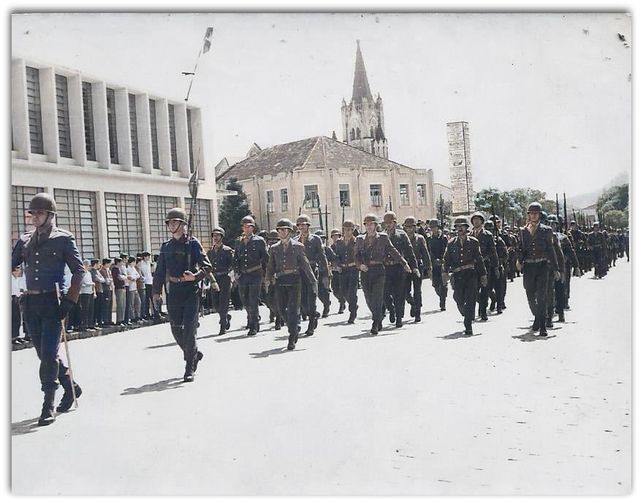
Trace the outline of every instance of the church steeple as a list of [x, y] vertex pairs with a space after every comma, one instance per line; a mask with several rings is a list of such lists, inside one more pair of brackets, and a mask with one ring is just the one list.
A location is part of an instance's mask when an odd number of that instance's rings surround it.
[[341, 109], [343, 130], [343, 142], [349, 145], [367, 152], [388, 159], [388, 146], [385, 131], [383, 105], [380, 93], [375, 100], [370, 89], [359, 40], [357, 42], [352, 98], [348, 106], [343, 98]]
[[361, 102], [363, 97], [373, 100], [369, 85], [365, 67], [359, 43], [357, 39], [357, 44], [356, 59], [354, 77], [353, 86], [352, 101], [356, 101]]

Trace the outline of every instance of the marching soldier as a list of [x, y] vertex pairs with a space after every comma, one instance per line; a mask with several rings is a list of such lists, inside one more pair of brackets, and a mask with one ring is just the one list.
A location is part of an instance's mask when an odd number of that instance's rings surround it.
[[489, 309], [491, 311], [496, 310], [497, 314], [501, 314], [503, 310], [506, 287], [506, 275], [505, 268], [508, 258], [507, 246], [503, 240], [497, 233], [494, 221], [490, 220], [484, 224], [485, 230], [495, 235], [494, 236], [494, 241], [499, 265], [498, 269], [499, 275], [494, 282], [493, 289], [489, 289], [489, 295], [491, 302]]
[[559, 266], [563, 280], [560, 283], [556, 282], [555, 298], [556, 310], [559, 322], [565, 322], [564, 310], [567, 309], [570, 289], [570, 282], [572, 274], [572, 266], [574, 275], [579, 278], [582, 274], [576, 253], [570, 238], [565, 234], [561, 232], [561, 217], [553, 218], [549, 217], [555, 234], [559, 242], [563, 257], [563, 261], [559, 262]]
[[228, 313], [231, 290], [231, 281], [230, 274], [232, 270], [234, 258], [234, 253], [232, 248], [223, 244], [223, 239], [225, 235], [225, 231], [222, 227], [217, 227], [212, 230], [211, 234], [213, 241], [212, 248], [207, 252], [207, 256], [212, 266], [212, 272], [219, 289], [213, 292], [213, 305], [219, 316], [220, 330], [218, 334], [223, 336], [230, 327], [231, 315]]
[[[394, 255], [390, 254], [384, 258], [386, 280], [385, 281], [385, 306], [389, 310], [390, 322], [395, 324], [396, 328], [402, 327], [402, 321], [404, 314], [406, 295], [406, 283], [408, 279], [403, 270], [403, 264], [399, 262]], [[386, 233], [392, 245], [400, 254], [408, 264], [413, 274], [421, 279], [421, 275], [417, 267], [416, 257], [408, 237], [404, 231], [397, 227], [397, 220], [394, 211], [388, 211], [383, 217], [383, 221]]]
[[442, 281], [445, 285], [450, 278], [454, 292], [453, 296], [460, 313], [464, 318], [465, 335], [473, 335], [472, 326], [475, 313], [475, 306], [478, 293], [478, 281], [483, 288], [487, 288], [487, 271], [480, 249], [480, 245], [477, 239], [467, 234], [469, 225], [466, 217], [459, 217], [453, 222], [458, 235], [449, 242], [445, 251], [442, 276]]
[[[335, 297], [339, 300], [339, 307], [338, 314], [342, 314], [345, 309], [346, 298], [343, 290], [342, 271], [340, 259], [337, 252], [337, 244], [342, 236], [341, 231], [337, 228], [331, 230], [331, 234], [330, 234], [332, 242], [330, 247], [335, 256], [335, 262], [329, 263], [332, 273], [331, 288]], [[326, 257], [330, 257], [328, 253]]]
[[320, 283], [325, 289], [329, 289], [330, 275], [327, 260], [322, 243], [321, 239], [317, 236], [309, 232], [311, 221], [308, 215], [302, 214], [296, 219], [296, 225], [300, 233], [294, 239], [304, 245], [306, 256], [314, 273], [318, 280], [318, 287], [314, 288], [312, 284], [303, 279], [302, 284], [302, 312], [308, 317], [309, 321], [308, 328], [305, 333], [308, 336], [313, 335], [314, 331], [317, 326], [319, 314], [316, 309], [316, 299]]
[[405, 259], [392, 244], [387, 234], [377, 231], [377, 217], [373, 214], [367, 214], [363, 220], [367, 231], [357, 237], [354, 252], [355, 261], [358, 268], [361, 272], [362, 287], [367, 305], [372, 315], [372, 321], [371, 334], [376, 335], [382, 328], [384, 301], [385, 269], [384, 260], [392, 258], [401, 264], [404, 272], [410, 273], [411, 269]]
[[[284, 323], [280, 315], [275, 292], [275, 283], [268, 286], [264, 283], [264, 299], [266, 304], [269, 309], [270, 315], [269, 322], [275, 322], [274, 329], [279, 331]], [[272, 230], [268, 232], [266, 241], [268, 254], [272, 246], [280, 241], [277, 230]]]
[[572, 240], [580, 266], [582, 273], [584, 273], [587, 271], [586, 260], [586, 235], [579, 229], [577, 224], [575, 220], [570, 221], [570, 229], [568, 235]]
[[[333, 280], [333, 270], [336, 266], [337, 258], [332, 248], [326, 244], [326, 236], [322, 230], [319, 230], [314, 233], [323, 240], [322, 241], [323, 248], [331, 275], [331, 283]], [[330, 288], [330, 283], [326, 288], [322, 282], [318, 286], [318, 297], [323, 305], [323, 311], [321, 317], [326, 318], [329, 313], [331, 303], [330, 296], [331, 289]]]
[[211, 273], [212, 266], [199, 241], [187, 234], [187, 219], [185, 211], [181, 208], [174, 208], [168, 211], [165, 221], [172, 238], [162, 244], [158, 261], [153, 279], [152, 292], [154, 302], [158, 303], [163, 288], [168, 286], [167, 297], [167, 307], [172, 334], [178, 345], [182, 350], [185, 363], [184, 382], [192, 382], [199, 362], [204, 355], [197, 349], [196, 336], [197, 332], [199, 307], [199, 282]]
[[301, 298], [302, 274], [309, 285], [311, 290], [317, 293], [317, 281], [306, 256], [304, 245], [290, 238], [294, 230], [292, 221], [285, 219], [280, 219], [277, 224], [277, 230], [280, 240], [270, 248], [269, 257], [265, 278], [265, 283], [269, 286], [275, 284], [276, 303], [280, 310], [280, 315], [287, 325], [289, 336], [287, 350], [293, 350], [297, 342], [300, 329], [299, 322], [299, 317]]
[[429, 223], [431, 231], [431, 235], [427, 240], [427, 242], [432, 262], [432, 285], [438, 296], [440, 309], [442, 311], [446, 311], [446, 300], [448, 291], [447, 284], [442, 282], [442, 268], [444, 256], [448, 240], [442, 231], [440, 222], [436, 219], [431, 219]]
[[505, 300], [507, 288], [507, 279], [509, 274], [510, 262], [510, 257], [515, 255], [515, 248], [516, 242], [506, 230], [502, 228], [502, 220], [497, 216], [495, 215], [490, 218], [494, 223], [495, 231], [494, 235], [504, 243], [506, 256], [501, 258], [498, 248], [499, 243], [497, 238], [496, 240], [496, 249], [498, 253], [499, 261], [503, 268], [498, 281], [500, 284], [501, 294], [501, 298], [498, 302], [500, 307], [502, 310], [506, 309]]
[[[74, 305], [78, 302], [81, 282], [84, 275], [84, 268], [72, 233], [55, 226], [54, 221], [57, 210], [56, 204], [52, 196], [46, 193], [37, 193], [30, 202], [28, 211], [31, 216], [31, 223], [36, 229], [22, 235], [13, 248], [12, 257], [12, 271], [23, 262], [27, 290], [25, 291], [24, 316], [28, 332], [40, 362], [39, 375], [44, 398], [41, 414], [38, 421], [39, 426], [51, 425], [55, 420], [53, 407], [57, 388], [62, 385], [64, 392], [62, 399], [55, 411], [62, 413], [70, 409], [74, 400], [74, 388], [77, 399], [83, 391], [76, 382], [72, 382], [69, 370], [59, 356], [61, 338], [62, 322]], [[69, 267], [72, 275], [67, 293], [60, 299], [57, 292], [63, 287], [65, 265]]]
[[250, 216], [244, 216], [241, 221], [242, 234], [236, 241], [234, 261], [234, 270], [238, 276], [238, 289], [242, 303], [247, 313], [248, 320], [247, 324], [248, 330], [247, 336], [254, 336], [259, 330], [259, 316], [258, 309], [262, 280], [268, 259], [265, 239], [254, 234], [255, 228], [255, 219]]
[[603, 233], [600, 229], [599, 222], [595, 221], [592, 226], [593, 230], [588, 236], [587, 240], [593, 256], [594, 269], [594, 277], [600, 279], [606, 275], [605, 252], [606, 254], [606, 241]]
[[484, 225], [485, 219], [482, 213], [476, 211], [471, 218], [472, 229], [471, 236], [477, 239], [480, 245], [480, 251], [484, 261], [487, 274], [488, 284], [480, 287], [478, 302], [479, 304], [479, 315], [482, 321], [488, 320], [487, 311], [489, 292], [495, 288], [495, 284], [500, 276], [500, 266], [498, 259], [494, 238], [491, 232], [484, 229]]
[[[553, 320], [554, 308], [558, 302], [563, 303], [564, 290], [562, 283], [564, 280], [564, 276], [563, 272], [565, 259], [557, 234], [552, 231], [552, 237], [553, 247], [556, 257], [559, 273], [559, 277], [554, 277], [553, 271], [549, 270], [549, 275], [547, 295], [547, 304], [546, 327], [549, 328], [553, 327]], [[542, 211], [541, 216], [541, 223], [549, 226], [553, 230], [553, 224], [558, 222], [556, 215], [551, 215], [547, 216], [546, 212]]]
[[533, 331], [539, 331], [540, 336], [547, 336], [546, 323], [547, 299], [547, 290], [549, 279], [549, 270], [553, 273], [554, 280], [559, 279], [560, 275], [555, 251], [553, 245], [553, 233], [551, 228], [541, 223], [542, 206], [537, 202], [533, 202], [528, 207], [528, 222], [526, 226], [520, 229], [520, 235], [518, 251], [518, 265], [521, 264], [523, 275], [523, 281], [530, 309], [534, 316]]
[[352, 220], [345, 220], [342, 225], [343, 238], [336, 241], [335, 246], [335, 250], [341, 271], [340, 278], [342, 293], [348, 305], [349, 313], [348, 324], [353, 324], [356, 318], [358, 309], [357, 298], [357, 293], [359, 278], [359, 270], [356, 263], [355, 254], [356, 237], [354, 236], [355, 224]]
[[[408, 237], [416, 257], [417, 267], [420, 273], [419, 277], [413, 274], [409, 276], [406, 286], [406, 299], [411, 306], [411, 315], [417, 323], [421, 321], [422, 295], [422, 283], [423, 277], [430, 278], [432, 273], [431, 259], [425, 238], [420, 234], [416, 232], [416, 220], [412, 215], [404, 219], [403, 228]], [[410, 293], [413, 286], [413, 295]]]

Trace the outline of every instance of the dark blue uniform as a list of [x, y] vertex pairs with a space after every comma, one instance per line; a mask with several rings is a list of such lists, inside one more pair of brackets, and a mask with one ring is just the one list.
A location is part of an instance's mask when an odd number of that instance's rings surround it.
[[220, 316], [220, 326], [226, 330], [229, 324], [228, 313], [230, 294], [231, 290], [230, 273], [233, 267], [234, 254], [233, 249], [225, 245], [221, 245], [219, 248], [213, 247], [206, 253], [212, 265], [212, 270], [219, 287], [219, 291], [213, 293], [213, 304]]
[[447, 284], [442, 282], [442, 268], [444, 256], [447, 245], [447, 239], [441, 232], [440, 235], [432, 234], [432, 236], [426, 239], [431, 258], [432, 270], [432, 285], [439, 298], [440, 309], [445, 311], [446, 305], [446, 300], [448, 292]]
[[301, 307], [302, 313], [308, 317], [309, 323], [306, 335], [312, 335], [317, 325], [317, 319], [319, 316], [316, 309], [317, 289], [320, 288], [323, 281], [328, 281], [329, 273], [328, 264], [321, 238], [313, 234], [309, 234], [305, 240], [299, 235], [292, 238], [304, 245], [305, 253], [316, 278], [318, 279], [318, 288], [314, 288], [312, 284], [304, 278], [302, 282], [301, 297]]
[[238, 288], [242, 303], [247, 312], [249, 334], [254, 335], [259, 329], [259, 316], [258, 312], [259, 298], [262, 282], [268, 259], [267, 249], [265, 240], [261, 237], [252, 234], [247, 240], [242, 235], [237, 239], [236, 244], [233, 268], [238, 275]]
[[61, 290], [63, 285], [65, 265], [69, 267], [72, 274], [71, 282], [65, 298], [76, 304], [78, 300], [81, 280], [84, 274], [84, 268], [73, 235], [69, 232], [53, 226], [41, 233], [31, 232], [22, 235], [15, 245], [12, 254], [12, 269], [23, 262], [27, 288], [25, 297], [24, 312], [28, 332], [40, 361], [40, 377], [42, 390], [45, 394], [45, 403], [49, 400], [51, 407], [59, 382], [67, 392], [71, 393], [71, 380], [67, 368], [58, 356], [61, 338], [61, 314], [59, 300], [56, 291], [56, 284]]

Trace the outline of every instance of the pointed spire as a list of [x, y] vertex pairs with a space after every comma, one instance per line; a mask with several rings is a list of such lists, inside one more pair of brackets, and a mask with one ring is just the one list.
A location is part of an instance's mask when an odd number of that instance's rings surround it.
[[332, 139], [336, 141], [337, 141], [337, 137], [335, 131], [336, 130], [333, 130], [332, 135]]
[[361, 101], [364, 96], [372, 101], [372, 96], [370, 90], [362, 54], [360, 49], [359, 40], [357, 40], [357, 47], [353, 89], [352, 101]]

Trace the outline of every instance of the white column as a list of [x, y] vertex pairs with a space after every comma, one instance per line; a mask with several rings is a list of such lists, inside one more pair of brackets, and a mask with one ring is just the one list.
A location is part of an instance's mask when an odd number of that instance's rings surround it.
[[77, 74], [67, 77], [68, 97], [70, 128], [72, 151], [72, 156], [80, 166], [86, 165], [87, 159], [85, 143], [85, 132], [83, 111], [82, 88], [82, 80], [80, 74], [76, 73]]
[[178, 168], [179, 173], [183, 177], [189, 178], [191, 174], [190, 171], [189, 158], [188, 135], [187, 123], [186, 104], [174, 104], [175, 131], [176, 139], [176, 145]]
[[12, 61], [11, 74], [11, 122], [13, 147], [19, 159], [28, 159], [30, 151], [30, 137], [28, 117], [28, 104], [26, 88], [26, 72], [24, 60], [20, 59]]
[[60, 157], [59, 152], [59, 140], [57, 122], [57, 109], [56, 98], [55, 75], [53, 68], [41, 68], [39, 71], [42, 123], [43, 141], [44, 151], [49, 162], [57, 163]]
[[140, 200], [141, 202], [142, 228], [143, 226], [143, 251], [150, 251], [151, 245], [150, 222], [148, 215], [149, 215], [149, 211], [148, 198], [147, 194], [141, 194]]
[[132, 158], [131, 135], [130, 121], [128, 101], [128, 93], [126, 89], [115, 89], [114, 93], [115, 97], [116, 129], [118, 148], [118, 160], [122, 171], [131, 171], [133, 159]]
[[111, 164], [110, 159], [108, 120], [106, 92], [106, 84], [103, 82], [92, 82], [92, 102], [94, 127], [96, 158], [100, 168], [109, 169]]
[[156, 99], [156, 119], [158, 139], [158, 149], [160, 168], [163, 175], [170, 176], [171, 174], [171, 152], [170, 141], [169, 124], [168, 103], [166, 99]]
[[109, 257], [108, 237], [107, 228], [107, 219], [105, 202], [104, 191], [102, 190], [96, 190], [96, 207], [97, 219], [98, 241], [98, 249], [101, 257]]
[[138, 135], [138, 145], [140, 165], [145, 173], [150, 174], [152, 173], [153, 166], [151, 128], [149, 98], [147, 94], [138, 94], [136, 97], [136, 108]]

